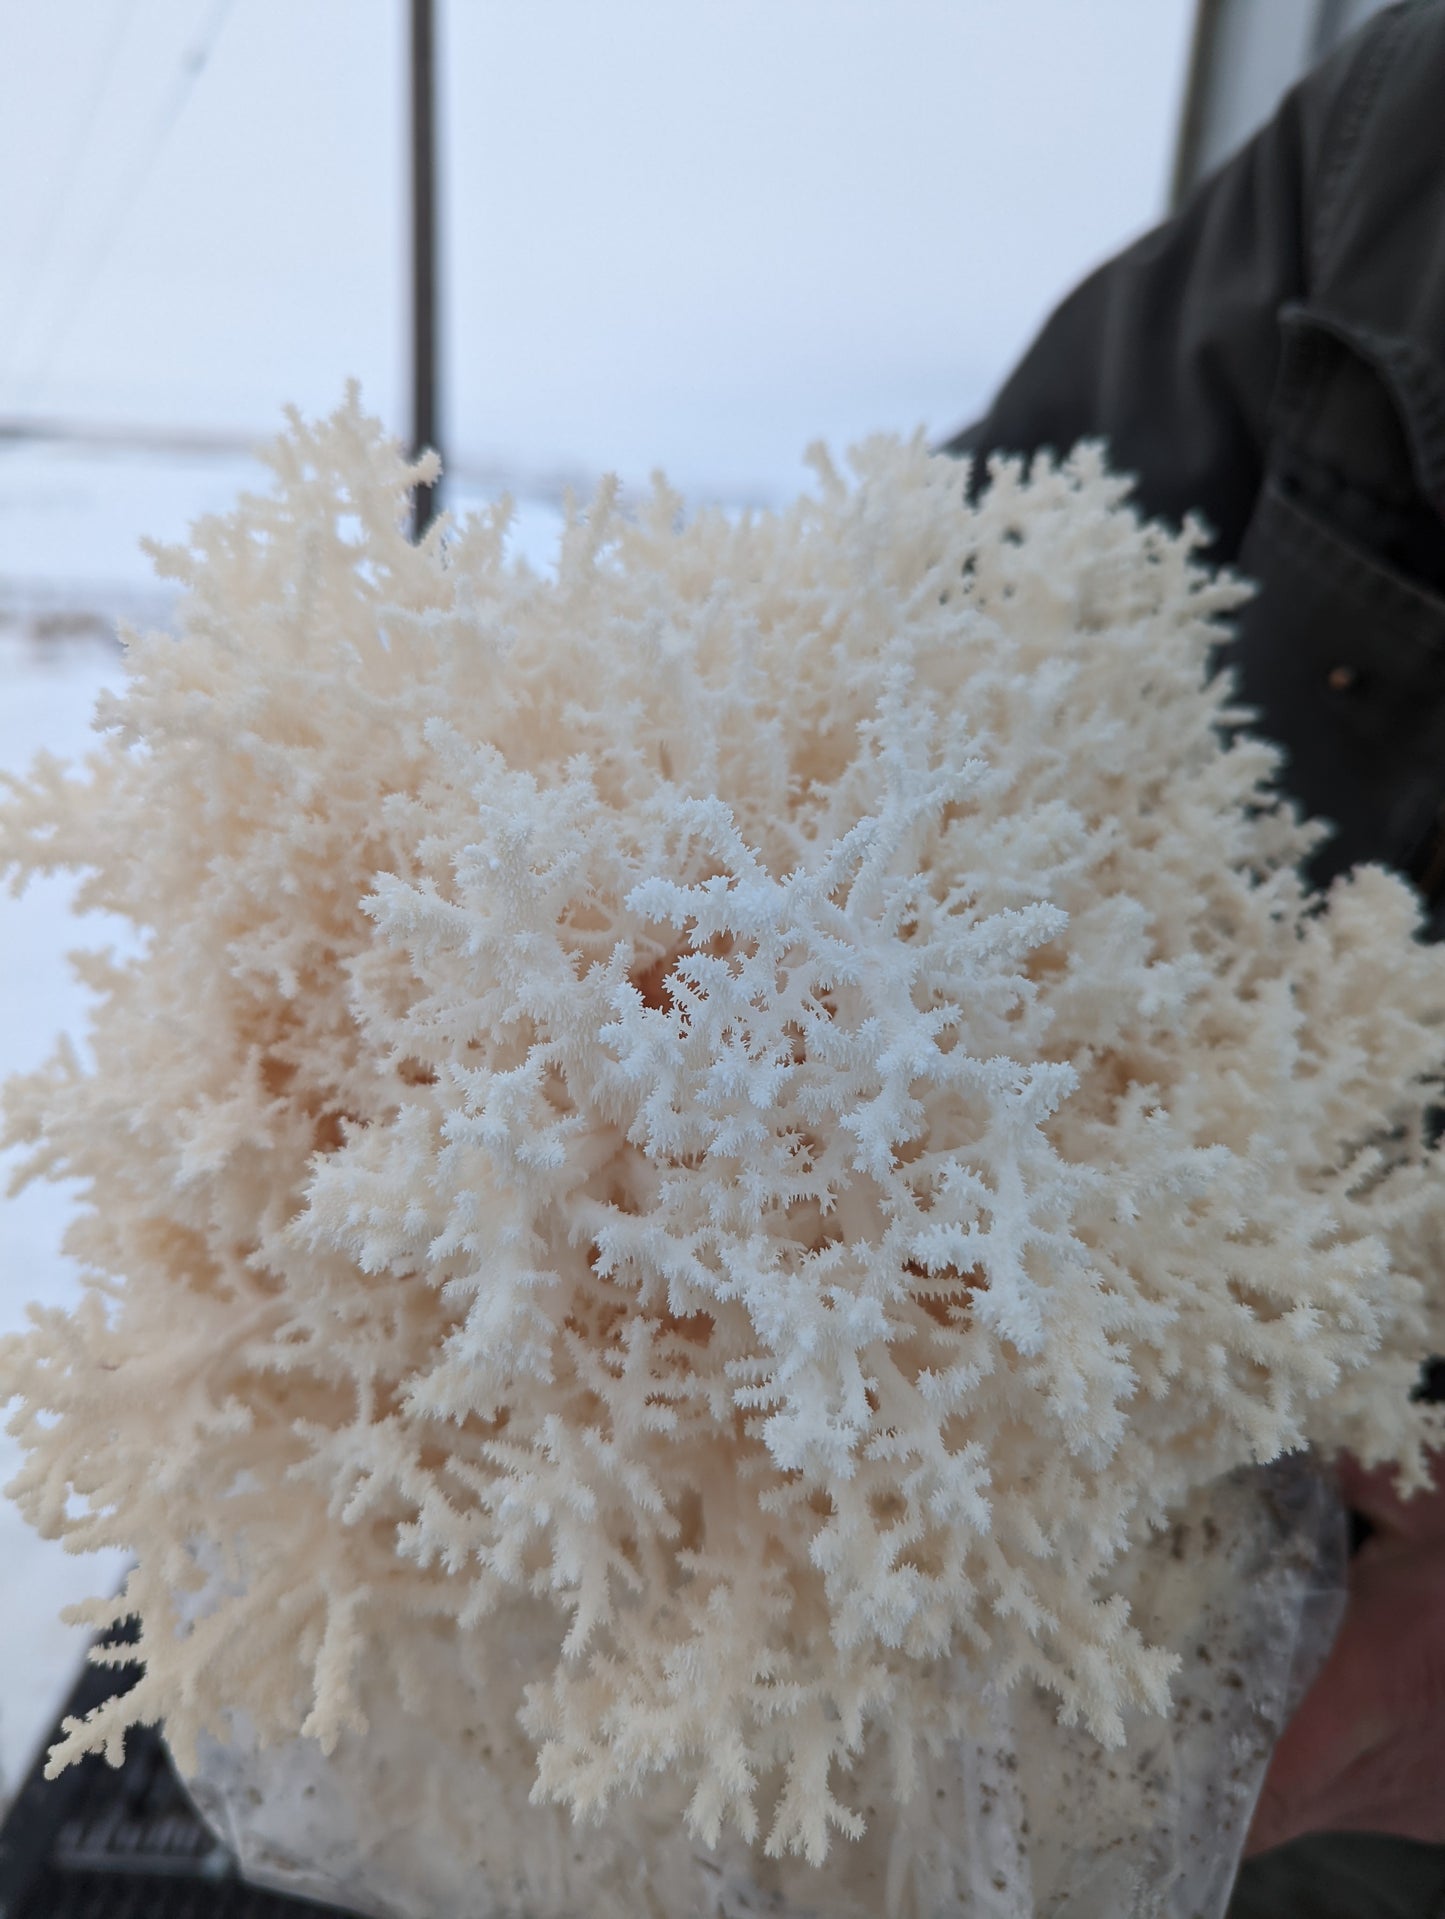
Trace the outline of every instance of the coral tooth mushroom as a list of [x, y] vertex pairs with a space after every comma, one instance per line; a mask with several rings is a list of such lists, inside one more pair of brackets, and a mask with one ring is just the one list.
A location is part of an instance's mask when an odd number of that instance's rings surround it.
[[522, 1705], [539, 1798], [591, 1813], [650, 1781], [680, 1781], [691, 1829], [822, 1858], [834, 1830], [861, 1831], [847, 1768], [880, 1741], [906, 1795], [918, 1745], [968, 1730], [971, 1696], [933, 1681], [943, 1657], [996, 1684], [1036, 1680], [1107, 1745], [1132, 1711], [1168, 1711], [1171, 1658], [1140, 1636], [1110, 1569], [1198, 1485], [1289, 1448], [1352, 1449], [1417, 1481], [1438, 1414], [1409, 1400], [1420, 1358], [1443, 1348], [1439, 1181], [1424, 1122], [1445, 1062], [1445, 955], [1423, 943], [1407, 887], [1369, 868], [1313, 900], [1298, 865], [1319, 835], [1275, 796], [1276, 755], [1243, 731], [1210, 661], [1241, 588], [1195, 562], [1200, 535], [1141, 523], [1097, 452], [996, 476], [979, 503], [922, 444], [873, 441], [786, 512], [686, 517], [664, 485], [631, 517], [610, 485], [568, 522], [555, 579], [507, 561], [505, 509], [413, 547], [403, 531], [409, 471], [354, 399], [324, 425], [293, 424], [270, 455], [278, 485], [159, 557], [185, 590], [179, 635], [130, 639], [125, 691], [101, 705], [99, 746], [77, 772], [41, 759], [0, 813], [0, 848], [13, 873], [78, 869], [82, 904], [123, 914], [140, 934], [132, 958], [92, 961], [89, 1041], [8, 1090], [8, 1127], [39, 1173], [83, 1182], [69, 1244], [88, 1277], [75, 1312], [37, 1311], [0, 1366], [28, 1462], [11, 1491], [43, 1533], [135, 1554], [126, 1591], [85, 1616], [140, 1619], [136, 1686], [64, 1734], [55, 1767], [159, 1717], [183, 1761], [238, 1708], [262, 1740], [337, 1741], [422, 1630], [453, 1635], [453, 1674], [486, 1689], [498, 1610], [523, 1597], [555, 1618], [555, 1660]]

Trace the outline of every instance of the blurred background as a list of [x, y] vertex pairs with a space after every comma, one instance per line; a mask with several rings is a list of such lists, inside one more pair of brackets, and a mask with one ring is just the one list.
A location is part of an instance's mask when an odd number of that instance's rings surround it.
[[[694, 501], [775, 503], [802, 485], [801, 450], [819, 436], [839, 448], [877, 428], [942, 436], [977, 412], [1051, 306], [1083, 272], [1149, 224], [1264, 118], [1290, 80], [1374, 10], [1375, 0], [599, 0], [434, 0], [432, 65], [435, 269], [428, 438], [443, 448], [452, 510], [508, 490], [521, 502], [519, 543], [545, 565], [563, 490], [612, 469], [635, 481], [660, 464]], [[119, 677], [116, 619], [165, 624], [171, 610], [136, 542], [143, 533], [166, 539], [264, 479], [250, 449], [278, 429], [283, 404], [328, 412], [355, 375], [367, 405], [407, 442], [416, 431], [413, 0], [0, 0], [0, 769], [22, 770], [37, 749], [82, 753], [95, 692]], [[54, 1618], [62, 1602], [111, 1584], [121, 1569], [67, 1561], [0, 1507], [0, 1792], [22, 1772], [79, 1660], [81, 1637]], [[60, 882], [0, 902], [0, 1075], [36, 1065], [84, 1015], [63, 951], [119, 935], [71, 922]], [[0, 1332], [22, 1323], [27, 1298], [69, 1299], [74, 1283], [60, 1247], [69, 1196], [50, 1186], [0, 1206]], [[19, 1461], [0, 1439], [0, 1476]]]

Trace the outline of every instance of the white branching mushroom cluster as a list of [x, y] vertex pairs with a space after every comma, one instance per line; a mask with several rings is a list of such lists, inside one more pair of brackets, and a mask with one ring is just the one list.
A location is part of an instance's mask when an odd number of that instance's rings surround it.
[[0, 813], [0, 850], [14, 872], [78, 868], [83, 898], [139, 928], [137, 956], [84, 962], [96, 998], [87, 1046], [8, 1090], [8, 1128], [39, 1173], [83, 1182], [70, 1242], [89, 1278], [77, 1312], [40, 1312], [0, 1365], [29, 1463], [12, 1490], [42, 1532], [136, 1555], [126, 1591], [86, 1616], [140, 1619], [138, 1684], [67, 1733], [56, 1766], [159, 1717], [182, 1757], [238, 1707], [262, 1739], [336, 1740], [421, 1627], [454, 1634], [457, 1666], [485, 1683], [497, 1610], [523, 1596], [556, 1618], [556, 1662], [524, 1702], [537, 1796], [589, 1814], [662, 1777], [685, 1781], [688, 1824], [816, 1858], [863, 1822], [846, 1789], [851, 1759], [880, 1742], [905, 1797], [919, 1749], [966, 1726], [969, 1698], [935, 1683], [935, 1661], [960, 1655], [981, 1681], [1037, 1680], [1107, 1744], [1130, 1709], [1169, 1710], [1169, 1658], [1143, 1640], [1109, 1581], [1117, 1555], [1218, 1474], [1308, 1444], [1420, 1470], [1435, 1415], [1409, 1398], [1422, 1355], [1445, 1347], [1440, 1184], [1427, 1133], [1445, 1054], [1445, 954], [1422, 943], [1406, 886], [1368, 869], [1312, 901], [1297, 874], [1315, 835], [1274, 798], [1272, 752], [1239, 732], [1209, 660], [1240, 590], [1197, 566], [1196, 540], [1141, 523], [1096, 454], [996, 480], [971, 506], [955, 463], [879, 440], [785, 513], [686, 518], [664, 486], [632, 517], [608, 489], [569, 522], [555, 579], [506, 562], [504, 513], [414, 548], [401, 530], [409, 472], [354, 401], [319, 428], [295, 423], [271, 455], [279, 485], [160, 557], [186, 589], [181, 636], [138, 639], [84, 770], [41, 761]]

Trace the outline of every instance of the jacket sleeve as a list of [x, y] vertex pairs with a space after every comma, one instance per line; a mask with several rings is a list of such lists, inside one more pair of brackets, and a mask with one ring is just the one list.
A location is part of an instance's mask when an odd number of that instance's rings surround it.
[[1191, 509], [1201, 514], [1217, 536], [1210, 557], [1235, 558], [1262, 476], [1268, 410], [1280, 359], [1279, 309], [1308, 293], [1310, 228], [1323, 157], [1370, 36], [1368, 28], [1289, 93], [1273, 119], [1242, 151], [1201, 185], [1180, 212], [1093, 273], [1054, 313], [981, 420], [946, 443], [944, 451], [981, 458], [992, 452], [1066, 451], [1082, 438], [1104, 438], [1116, 467], [1135, 476], [1143, 510], [1178, 522]]

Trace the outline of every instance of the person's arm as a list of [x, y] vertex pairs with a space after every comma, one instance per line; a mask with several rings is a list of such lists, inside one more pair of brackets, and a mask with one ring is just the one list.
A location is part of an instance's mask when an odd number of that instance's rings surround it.
[[1201, 513], [1218, 536], [1212, 558], [1234, 559], [1260, 484], [1268, 411], [1280, 359], [1279, 309], [1308, 292], [1310, 231], [1327, 149], [1368, 47], [1357, 43], [1302, 81], [1262, 132], [1197, 190], [1181, 212], [1096, 271], [1058, 307], [983, 417], [941, 449], [956, 454], [1065, 452], [1082, 438], [1105, 438], [1114, 465], [1136, 477], [1143, 510], [1179, 522], [1189, 510]]

